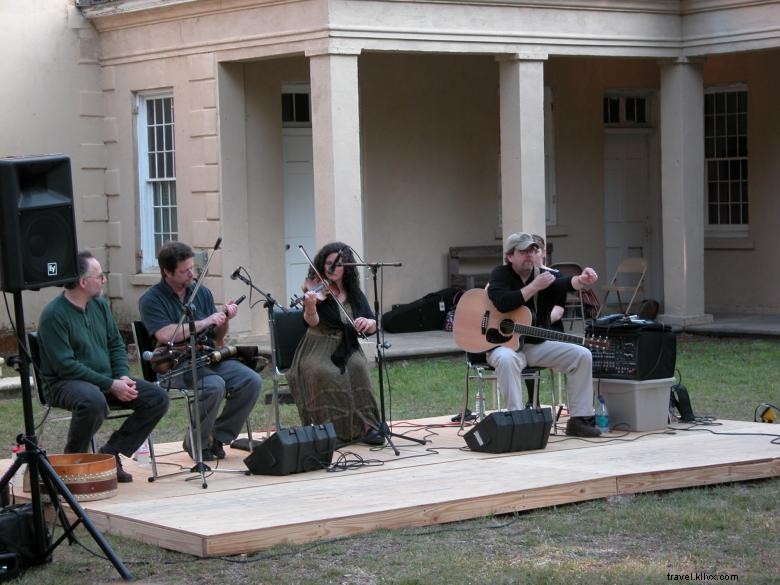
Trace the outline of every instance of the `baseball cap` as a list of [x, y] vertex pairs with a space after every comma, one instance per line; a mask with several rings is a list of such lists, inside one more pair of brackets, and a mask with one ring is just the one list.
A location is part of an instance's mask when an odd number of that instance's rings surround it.
[[504, 246], [504, 253], [509, 254], [516, 250], [526, 250], [530, 246], [534, 246], [538, 247], [531, 234], [524, 232], [514, 233], [507, 237]]

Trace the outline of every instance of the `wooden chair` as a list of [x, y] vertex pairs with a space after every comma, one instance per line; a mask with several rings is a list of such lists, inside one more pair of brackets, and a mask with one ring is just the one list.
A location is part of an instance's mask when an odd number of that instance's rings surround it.
[[[647, 268], [647, 263], [645, 259], [640, 257], [631, 257], [622, 260], [617, 269], [609, 284], [602, 287], [604, 291], [604, 297], [597, 318], [607, 305], [610, 293], [614, 292], [617, 296], [619, 309], [627, 316], [630, 312], [633, 304], [640, 290], [644, 291], [644, 284]], [[623, 298], [620, 293], [627, 295], [630, 294], [630, 298], [624, 310]]]
[[[34, 385], [35, 385], [39, 402], [46, 412], [44, 419], [53, 422], [68, 421], [72, 418], [70, 414], [56, 417], [57, 418], [49, 418], [50, 413], [54, 407], [48, 403], [48, 395], [45, 382], [40, 372], [40, 342], [37, 331], [32, 331], [27, 333], [27, 340]], [[119, 407], [111, 407], [110, 413], [105, 420], [110, 420], [121, 419], [129, 417], [133, 412], [132, 410]], [[147, 438], [149, 448], [150, 460], [154, 462], [154, 445], [151, 436]], [[91, 440], [91, 447], [93, 452], [97, 452], [94, 435]]]

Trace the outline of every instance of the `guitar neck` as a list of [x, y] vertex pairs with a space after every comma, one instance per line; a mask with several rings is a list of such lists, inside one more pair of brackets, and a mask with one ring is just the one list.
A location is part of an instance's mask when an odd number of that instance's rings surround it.
[[584, 345], [585, 341], [585, 338], [539, 327], [516, 324], [514, 326], [514, 332], [526, 336], [530, 336], [548, 340]]

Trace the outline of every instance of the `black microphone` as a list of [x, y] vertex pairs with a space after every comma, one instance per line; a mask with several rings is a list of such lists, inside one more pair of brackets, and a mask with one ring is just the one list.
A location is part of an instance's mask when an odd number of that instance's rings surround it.
[[232, 280], [236, 280], [239, 277], [242, 267], [240, 266], [234, 270], [230, 277]]
[[223, 237], [219, 236], [213, 248], [214, 251], [218, 250], [220, 247], [222, 242], [222, 238]]
[[170, 353], [170, 349], [168, 346], [164, 346], [153, 351], [144, 351], [142, 354], [142, 359], [149, 362], [167, 357]]

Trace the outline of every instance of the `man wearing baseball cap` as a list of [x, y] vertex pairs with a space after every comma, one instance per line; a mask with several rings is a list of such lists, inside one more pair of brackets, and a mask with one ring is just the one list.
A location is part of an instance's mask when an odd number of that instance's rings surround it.
[[[567, 374], [570, 417], [566, 427], [566, 435], [585, 437], [597, 437], [601, 433], [595, 426], [593, 416], [592, 358], [590, 350], [580, 345], [531, 337], [526, 337], [518, 352], [502, 345], [488, 352], [487, 362], [495, 368], [499, 387], [508, 410], [523, 409], [521, 373], [526, 366], [550, 368]], [[585, 268], [580, 275], [569, 277], [557, 276], [536, 266], [534, 260], [539, 247], [531, 234], [522, 232], [509, 235], [504, 244], [505, 263], [493, 270], [489, 281], [488, 296], [499, 312], [510, 312], [525, 305], [533, 315], [532, 325], [549, 329], [551, 312], [557, 299], [567, 293], [594, 284], [598, 277], [592, 268]]]

